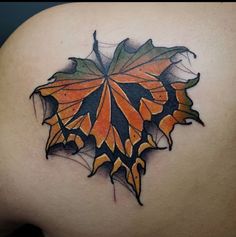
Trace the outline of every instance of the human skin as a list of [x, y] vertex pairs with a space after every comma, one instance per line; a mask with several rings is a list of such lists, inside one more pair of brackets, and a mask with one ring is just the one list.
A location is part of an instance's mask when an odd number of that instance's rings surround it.
[[[202, 237], [236, 237], [236, 152], [235, 143], [236, 135], [235, 84], [236, 46], [236, 5], [227, 3], [190, 3], [74, 3], [54, 7], [40, 13], [30, 19], [17, 29], [0, 49], [0, 125], [1, 129], [0, 150], [0, 223], [2, 229], [25, 223], [31, 223], [41, 227], [47, 237], [84, 236], [115, 236]], [[88, 171], [71, 160], [55, 158], [45, 160], [45, 144], [48, 136], [49, 126], [41, 126], [40, 108], [38, 119], [35, 118], [32, 102], [28, 97], [38, 85], [45, 84], [50, 76], [68, 65], [68, 57], [85, 57], [89, 54], [93, 42], [92, 34], [97, 29], [98, 38], [104, 42], [117, 43], [128, 37], [137, 44], [141, 44], [151, 37], [155, 46], [169, 46], [184, 45], [197, 54], [197, 59], [192, 62], [195, 70], [201, 73], [200, 82], [188, 92], [194, 103], [193, 108], [199, 111], [200, 115], [206, 126], [204, 127], [195, 122], [190, 126], [176, 126], [172, 134], [174, 143], [172, 151], [167, 150], [151, 152], [147, 164], [147, 173], [142, 178], [142, 199], [144, 206], [140, 207], [124, 186], [116, 185], [117, 201], [113, 200], [113, 188], [108, 178], [101, 174], [88, 178]]]

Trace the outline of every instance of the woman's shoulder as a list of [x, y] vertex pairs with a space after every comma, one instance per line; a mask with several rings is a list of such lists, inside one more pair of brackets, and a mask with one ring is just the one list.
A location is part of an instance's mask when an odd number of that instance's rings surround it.
[[[39, 226], [51, 236], [78, 236], [79, 234], [89, 236], [119, 236], [120, 234], [128, 236], [199, 236], [208, 237], [210, 233], [215, 236], [232, 236], [236, 234], [233, 228], [235, 203], [233, 199], [235, 195], [234, 182], [236, 162], [235, 157], [235, 85], [234, 81], [235, 69], [235, 5], [223, 4], [112, 3], [70, 3], [48, 9], [29, 19], [13, 33], [0, 50], [0, 128], [1, 132], [0, 147], [0, 201], [2, 202], [0, 214], [0, 219], [23, 223], [31, 223]], [[48, 79], [55, 73], [62, 70], [70, 65], [69, 57], [86, 59], [93, 49], [93, 34], [96, 30], [102, 53], [106, 54], [111, 48], [115, 49], [121, 41], [128, 37], [133, 45], [142, 45], [151, 38], [154, 46], [185, 46], [198, 55], [193, 65], [201, 74], [199, 83], [187, 91], [193, 102], [193, 109], [198, 111], [206, 126], [204, 127], [195, 122], [190, 126], [176, 125], [171, 135], [174, 143], [172, 151], [162, 150], [151, 152], [146, 163], [146, 174], [142, 178], [142, 207], [137, 203], [132, 191], [133, 186], [126, 182], [121, 185], [115, 181], [115, 187], [111, 184], [109, 174], [100, 172], [89, 178], [90, 172], [80, 163], [58, 157], [46, 157], [45, 149], [50, 130], [50, 124], [42, 124], [44, 110], [39, 97], [30, 97], [35, 88], [48, 83]], [[78, 156], [77, 161], [82, 162], [83, 157]]]

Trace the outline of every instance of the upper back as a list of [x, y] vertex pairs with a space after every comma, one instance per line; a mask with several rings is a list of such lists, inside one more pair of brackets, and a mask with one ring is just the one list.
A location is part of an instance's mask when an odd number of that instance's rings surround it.
[[[0, 150], [0, 179], [2, 210], [0, 217], [4, 221], [24, 223], [28, 222], [40, 226], [48, 236], [121, 236], [179, 236], [183, 237], [196, 236], [235, 236], [235, 197], [236, 193], [235, 178], [236, 165], [235, 152], [235, 58], [236, 43], [235, 14], [236, 6], [232, 4], [206, 4], [122, 3], [79, 3], [63, 5], [46, 10], [30, 19], [17, 29], [0, 50], [0, 125], [1, 129]], [[42, 117], [41, 105], [36, 101], [37, 119], [35, 116], [32, 101], [29, 97], [36, 87], [47, 83], [47, 79], [67, 66], [69, 57], [85, 58], [90, 52], [93, 42], [92, 34], [96, 30], [100, 41], [117, 44], [127, 37], [139, 46], [151, 37], [154, 45], [170, 47], [178, 45], [186, 46], [196, 53], [198, 57], [194, 62], [194, 68], [202, 74], [198, 85], [188, 91], [194, 103], [193, 108], [198, 111], [206, 126], [204, 127], [195, 122], [190, 126], [177, 125], [172, 133], [174, 144], [171, 151], [161, 150], [149, 152], [146, 175], [142, 177], [142, 191], [141, 198], [144, 206], [139, 205], [129, 191], [115, 181], [116, 202], [114, 202], [114, 189], [108, 174], [99, 172], [89, 179], [87, 169], [75, 162], [57, 157], [46, 159], [45, 148], [49, 132], [49, 125], [41, 125]]]

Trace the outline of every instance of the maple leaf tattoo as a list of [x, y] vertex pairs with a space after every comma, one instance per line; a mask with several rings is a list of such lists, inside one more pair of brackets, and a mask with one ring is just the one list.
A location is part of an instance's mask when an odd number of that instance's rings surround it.
[[[50, 106], [50, 116], [45, 117], [43, 122], [51, 126], [46, 146], [46, 153], [47, 157], [53, 149], [59, 145], [66, 146], [70, 145], [75, 149], [74, 153], [78, 153], [91, 139], [95, 149], [92, 168], [89, 177], [93, 176], [100, 167], [109, 164], [109, 174], [113, 182], [113, 175], [121, 170], [125, 170], [125, 179], [131, 189], [134, 193], [140, 205], [141, 181], [141, 173], [145, 174], [146, 163], [143, 153], [151, 149], [161, 149], [155, 140], [153, 135], [148, 129], [148, 124], [155, 124], [159, 130], [166, 138], [170, 151], [173, 143], [171, 134], [176, 124], [192, 124], [187, 119], [195, 120], [203, 125], [198, 112], [192, 109], [193, 104], [186, 91], [198, 83], [201, 74], [194, 74], [195, 78], [184, 80], [172, 73], [174, 67], [179, 67], [181, 60], [175, 61], [176, 56], [188, 53], [197, 56], [185, 47], [155, 47], [151, 39], [136, 49], [130, 49], [127, 45], [127, 39], [119, 43], [114, 52], [112, 59], [104, 64], [99, 48], [95, 30], [93, 48], [96, 58], [95, 60], [78, 58], [70, 58], [74, 63], [73, 69], [69, 72], [57, 72], [50, 78], [50, 82], [35, 89], [33, 94], [39, 94]], [[184, 66], [183, 71], [192, 72]]]

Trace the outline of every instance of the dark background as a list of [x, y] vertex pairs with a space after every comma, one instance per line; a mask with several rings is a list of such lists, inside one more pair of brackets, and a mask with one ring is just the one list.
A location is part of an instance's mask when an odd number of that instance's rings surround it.
[[10, 35], [10, 34], [14, 32], [18, 26], [19, 26], [25, 21], [32, 16], [45, 9], [61, 4], [66, 3], [64, 2], [0, 2], [0, 48], [2, 45]]

